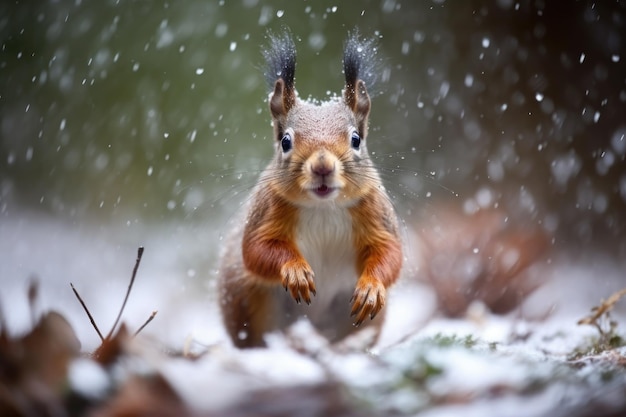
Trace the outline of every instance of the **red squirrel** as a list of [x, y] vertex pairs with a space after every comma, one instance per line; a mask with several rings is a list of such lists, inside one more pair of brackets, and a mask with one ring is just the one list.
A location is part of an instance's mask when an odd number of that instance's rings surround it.
[[265, 333], [284, 329], [300, 317], [306, 316], [315, 328], [331, 342], [342, 340], [365, 323], [373, 326], [377, 336], [380, 329], [388, 289], [399, 277], [403, 258], [397, 216], [367, 151], [368, 119], [371, 103], [366, 84], [375, 78], [372, 60], [376, 51], [371, 40], [361, 41], [356, 31], [349, 36], [344, 48], [343, 63], [345, 82], [342, 96], [317, 104], [299, 99], [294, 84], [296, 57], [295, 45], [288, 32], [281, 35], [270, 35], [270, 46], [263, 52], [267, 63], [266, 77], [271, 87], [269, 106], [272, 118], [275, 154], [273, 159], [262, 173], [240, 218], [232, 222], [232, 229], [223, 249], [219, 274], [221, 309], [225, 326], [234, 345], [241, 348], [263, 346]]

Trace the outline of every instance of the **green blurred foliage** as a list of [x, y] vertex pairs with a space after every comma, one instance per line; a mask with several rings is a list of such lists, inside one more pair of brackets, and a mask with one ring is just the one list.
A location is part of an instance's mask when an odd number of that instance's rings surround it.
[[370, 146], [404, 218], [434, 200], [450, 198], [454, 204], [481, 205], [477, 193], [487, 190], [487, 204], [507, 207], [582, 243], [616, 237], [624, 247], [626, 185], [623, 140], [626, 95], [623, 34], [625, 22], [625, 2], [575, 2], [564, 5], [557, 2], [500, 0], [488, 1], [262, 1], [257, 0], [105, 1], [60, 0], [48, 2], [17, 1], [0, 5], [0, 211], [36, 208], [71, 217], [121, 218], [130, 214], [152, 219], [183, 218], [200, 206], [206, 214], [215, 204], [229, 209], [236, 191], [247, 191], [272, 155], [271, 131], [260, 50], [268, 30], [290, 29], [296, 38], [299, 57], [295, 83], [302, 97], [325, 98], [342, 90], [341, 49], [347, 32], [357, 26], [364, 35], [378, 37], [386, 75], [372, 106]]

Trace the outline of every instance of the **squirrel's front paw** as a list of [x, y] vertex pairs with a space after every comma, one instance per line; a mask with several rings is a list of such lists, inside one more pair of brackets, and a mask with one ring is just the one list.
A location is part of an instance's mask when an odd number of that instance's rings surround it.
[[288, 261], [281, 269], [282, 284], [285, 290], [289, 291], [297, 303], [301, 304], [301, 296], [307, 304], [311, 304], [311, 294], [315, 297], [316, 291], [315, 285], [313, 280], [314, 274], [310, 266], [304, 261]]
[[369, 277], [361, 277], [358, 281], [353, 295], [351, 299], [352, 307], [351, 312], [351, 316], [356, 316], [354, 326], [359, 326], [365, 319], [368, 315], [372, 320], [381, 310], [384, 307], [386, 298], [386, 290], [383, 284], [377, 279]]

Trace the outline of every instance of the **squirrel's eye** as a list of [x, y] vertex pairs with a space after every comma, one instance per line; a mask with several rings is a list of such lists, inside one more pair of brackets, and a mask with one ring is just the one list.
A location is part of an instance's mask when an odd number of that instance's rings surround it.
[[361, 138], [357, 132], [356, 131], [352, 133], [351, 140], [351, 145], [353, 149], [358, 150], [360, 146], [361, 142]]
[[291, 136], [289, 133], [285, 133], [281, 140], [281, 146], [284, 153], [289, 152], [292, 148], [292, 141]]

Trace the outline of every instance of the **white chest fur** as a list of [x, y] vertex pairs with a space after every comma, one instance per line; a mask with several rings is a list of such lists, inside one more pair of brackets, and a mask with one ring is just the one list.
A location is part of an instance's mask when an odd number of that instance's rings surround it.
[[312, 304], [311, 316], [323, 313], [338, 296], [345, 298], [346, 309], [357, 280], [356, 263], [352, 229], [352, 219], [347, 209], [333, 205], [305, 208], [301, 210], [297, 231], [297, 245], [302, 254], [314, 271], [317, 294]]

